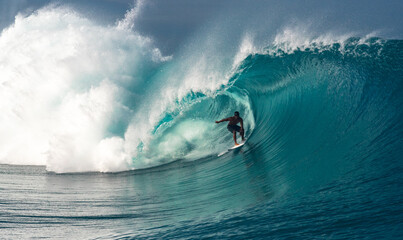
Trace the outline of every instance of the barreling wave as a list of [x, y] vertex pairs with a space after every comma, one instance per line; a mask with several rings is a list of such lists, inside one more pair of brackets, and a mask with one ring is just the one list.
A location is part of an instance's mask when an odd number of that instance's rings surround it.
[[398, 40], [385, 40], [377, 38], [349, 38], [342, 41], [337, 41], [327, 44], [320, 44], [316, 41], [291, 50], [277, 45], [270, 46], [257, 53], [249, 54], [237, 67], [226, 84], [211, 95], [191, 93], [178, 103], [172, 112], [167, 112], [155, 129], [155, 136], [153, 140], [151, 152], [161, 154], [161, 149], [167, 149], [166, 155], [161, 155], [165, 159], [199, 158], [203, 156], [213, 156], [231, 143], [231, 136], [223, 126], [213, 126], [213, 121], [231, 115], [234, 110], [239, 110], [246, 119], [248, 143], [244, 154], [256, 156], [270, 165], [270, 170], [287, 167], [286, 172], [288, 176], [287, 185], [296, 184], [302, 189], [316, 183], [329, 181], [363, 164], [368, 164], [376, 159], [394, 157], [386, 155], [400, 151], [403, 113], [398, 107], [403, 104], [402, 91], [402, 52], [403, 42]]
[[[309, 160], [311, 178], [319, 177], [325, 168], [332, 169], [331, 173], [336, 174], [344, 165], [355, 164], [364, 158], [381, 154], [382, 149], [396, 147], [402, 139], [402, 67], [402, 41], [381, 39], [372, 37], [360, 38], [326, 36], [300, 42], [289, 36], [288, 29], [277, 36], [271, 45], [257, 50], [246, 36], [239, 50], [229, 58], [201, 50], [193, 49], [176, 58], [162, 55], [149, 39], [131, 30], [130, 19], [121, 20], [116, 26], [98, 26], [67, 8], [46, 8], [26, 17], [18, 16], [14, 25], [3, 31], [0, 40], [2, 69], [1, 74], [1, 130], [0, 162], [11, 164], [35, 164], [46, 165], [48, 171], [65, 172], [99, 171], [104, 172], [122, 171], [156, 166], [178, 160], [191, 161], [207, 157], [214, 158], [231, 144], [231, 136], [223, 126], [215, 125], [214, 121], [231, 115], [237, 109], [245, 120], [249, 154], [259, 153], [260, 157], [273, 163], [275, 168], [287, 163], [295, 167], [303, 167]], [[294, 174], [295, 180], [308, 181], [307, 178]], [[129, 13], [126, 18], [134, 18]]]

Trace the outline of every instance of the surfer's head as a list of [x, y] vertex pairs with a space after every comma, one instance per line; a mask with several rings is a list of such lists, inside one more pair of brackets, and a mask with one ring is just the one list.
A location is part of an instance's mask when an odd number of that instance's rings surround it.
[[235, 116], [239, 117], [239, 113], [240, 112], [236, 111], [234, 112], [234, 116]]

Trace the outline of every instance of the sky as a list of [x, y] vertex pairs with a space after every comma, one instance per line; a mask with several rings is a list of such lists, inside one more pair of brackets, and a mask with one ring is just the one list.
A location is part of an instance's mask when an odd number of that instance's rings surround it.
[[[378, 37], [403, 39], [403, 0], [397, 0], [357, 0], [353, 1], [347, 0], [303, 0], [299, 1], [289, 0], [278, 1], [274, 0], [257, 0], [253, 1], [241, 0], [144, 0], [142, 9], [136, 21], [136, 31], [153, 39], [158, 47], [166, 54], [170, 54], [174, 52], [190, 38], [204, 29], [213, 28], [218, 24], [222, 28], [232, 28], [231, 31], [253, 32], [254, 34], [269, 38], [285, 25], [292, 23], [303, 25], [311, 25], [313, 30], [319, 33], [331, 30], [340, 33], [354, 33], [358, 35], [364, 35], [374, 31]], [[26, 14], [34, 11], [49, 4], [68, 5], [87, 17], [102, 24], [111, 25], [124, 17], [125, 13], [137, 4], [135, 0], [6, 0], [0, 0], [0, 28], [3, 29], [13, 23], [15, 15], [20, 12]]]

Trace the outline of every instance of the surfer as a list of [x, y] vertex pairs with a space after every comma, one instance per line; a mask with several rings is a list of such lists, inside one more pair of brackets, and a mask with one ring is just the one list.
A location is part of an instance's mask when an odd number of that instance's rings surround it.
[[[243, 119], [239, 116], [239, 112], [237, 110], [235, 113], [234, 111], [234, 116], [230, 117], [217, 121], [214, 122], [217, 123], [221, 123], [219, 122], [229, 121], [227, 128], [232, 134], [233, 132], [233, 138], [235, 143], [235, 147], [239, 145], [236, 140], [236, 132], [239, 132], [242, 138], [242, 141], [245, 141], [244, 136]], [[240, 122], [240, 126], [236, 125]]]

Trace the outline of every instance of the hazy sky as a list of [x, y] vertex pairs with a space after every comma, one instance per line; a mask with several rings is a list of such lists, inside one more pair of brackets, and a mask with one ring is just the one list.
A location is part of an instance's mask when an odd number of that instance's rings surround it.
[[[316, 32], [332, 30], [340, 32], [353, 32], [358, 34], [364, 34], [376, 31], [379, 36], [389, 38], [403, 38], [403, 0], [327, 0], [306, 0], [302, 1], [288, 0], [279, 1], [275, 0], [257, 0], [253, 1], [241, 0], [145, 0], [143, 8], [136, 22], [136, 29], [143, 34], [152, 37], [160, 48], [167, 53], [172, 52], [187, 39], [204, 27], [214, 26], [217, 22], [225, 22], [224, 26], [232, 26], [233, 31], [270, 32], [274, 33], [284, 25], [293, 22], [300, 22], [314, 24]], [[135, 1], [129, 0], [0, 0], [0, 28], [4, 28], [12, 23], [15, 15], [19, 12], [29, 12], [51, 3], [55, 3], [71, 6], [82, 14], [102, 24], [112, 25], [119, 19], [123, 18], [126, 11], [135, 5]]]

